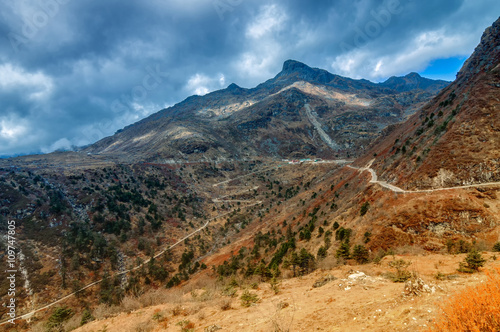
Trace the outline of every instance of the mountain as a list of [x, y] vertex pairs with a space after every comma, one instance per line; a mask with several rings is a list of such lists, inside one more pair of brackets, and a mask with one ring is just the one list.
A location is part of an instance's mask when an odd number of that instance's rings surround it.
[[[298, 61], [288, 60], [283, 65], [282, 71], [273, 78], [251, 89], [242, 88], [235, 84], [203, 96], [193, 96], [174, 106], [160, 111], [86, 148], [84, 152], [109, 156], [119, 156], [129, 161], [142, 160], [156, 162], [167, 160], [215, 160], [240, 159], [260, 157], [289, 158], [349, 156], [357, 155], [388, 125], [402, 121], [424, 104], [441, 88], [445, 87], [448, 82], [425, 79], [412, 74], [403, 78], [392, 78], [385, 82], [377, 84], [366, 80], [355, 80], [332, 74], [324, 70], [310, 67]], [[332, 141], [325, 141], [323, 132], [330, 137]]]
[[[500, 104], [498, 98], [500, 91], [500, 19], [485, 31], [478, 46], [459, 72], [455, 81], [440, 92], [433, 100], [402, 124], [387, 128], [366, 154], [358, 163], [363, 165], [376, 156], [372, 167], [385, 179], [409, 188], [429, 188], [441, 186], [451, 186], [500, 181]], [[384, 85], [395, 87], [397, 79], [389, 79]]]
[[[229, 330], [248, 321], [248, 312], [256, 317], [266, 310], [274, 317], [287, 312], [294, 318], [295, 308], [307, 308], [293, 328], [303, 330], [352, 322], [344, 329], [358, 330], [369, 321], [357, 312], [319, 324], [315, 317], [324, 313], [326, 304], [342, 310], [356, 296], [356, 304], [382, 331], [394, 326], [394, 317], [401, 319], [401, 330], [407, 331], [413, 316], [419, 317], [418, 325], [428, 324], [430, 308], [410, 299], [400, 312], [372, 315], [380, 310], [401, 310], [401, 290], [387, 280], [400, 281], [412, 274], [404, 267], [408, 259], [421, 261], [410, 268], [412, 272], [426, 271], [427, 279], [438, 278], [454, 291], [456, 268], [465, 255], [445, 255], [491, 249], [498, 239], [500, 221], [499, 184], [453, 188], [447, 186], [498, 181], [499, 157], [500, 29], [498, 21], [484, 33], [481, 42], [452, 83], [434, 95], [439, 85], [413, 74], [379, 83], [341, 77], [292, 60], [286, 61], [280, 74], [250, 90], [233, 85], [205, 96], [193, 96], [172, 107], [158, 112], [79, 152], [64, 152], [0, 160], [0, 225], [11, 234], [15, 223], [15, 241], [18, 260], [12, 261], [16, 269], [16, 314], [20, 317], [18, 331], [35, 331], [53, 328], [71, 330], [85, 323], [81, 330], [136, 330], [203, 328], [216, 323]], [[275, 157], [328, 156], [361, 155], [354, 163], [309, 161], [302, 163], [283, 162]], [[9, 303], [10, 270], [0, 270], [0, 299]], [[358, 267], [370, 276], [354, 273], [363, 283], [354, 287], [351, 270], [371, 260], [370, 267]], [[14, 239], [0, 241], [0, 254], [7, 258]], [[0, 324], [8, 325], [10, 307], [0, 307]], [[186, 160], [217, 160], [213, 162], [164, 163], [165, 159]], [[131, 319], [151, 325], [119, 325]], [[366, 306], [374, 298], [384, 298], [380, 305]], [[89, 323], [92, 317], [113, 319]], [[245, 298], [257, 301], [248, 309]], [[382, 132], [368, 149], [363, 148]], [[303, 295], [291, 297], [293, 289]], [[415, 315], [415, 302], [422, 314]], [[132, 308], [142, 309], [130, 316]], [[332, 299], [333, 288], [339, 300]], [[178, 299], [187, 300], [186, 308]]]
[[438, 93], [443, 87], [449, 84], [449, 82], [441, 80], [433, 80], [421, 77], [418, 73], [413, 72], [403, 77], [398, 77], [392, 76], [386, 81], [379, 85], [395, 90], [399, 92], [410, 91], [416, 89], [421, 89], [430, 92]]

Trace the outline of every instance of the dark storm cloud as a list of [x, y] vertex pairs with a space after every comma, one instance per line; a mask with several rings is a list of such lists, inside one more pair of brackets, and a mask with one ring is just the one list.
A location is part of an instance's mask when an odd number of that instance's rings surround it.
[[434, 59], [468, 55], [477, 43], [483, 30], [495, 20], [500, 7], [497, 1], [453, 0], [449, 1], [373, 0], [348, 1], [260, 0], [181, 0], [117, 1], [37, 0], [21, 1], [7, 0], [0, 4], [0, 79], [0, 155], [48, 151], [91, 143], [160, 109], [178, 102], [193, 93], [202, 94], [225, 87], [232, 82], [250, 88], [278, 73], [284, 60], [291, 58], [347, 76], [379, 80], [391, 76], [422, 70]]

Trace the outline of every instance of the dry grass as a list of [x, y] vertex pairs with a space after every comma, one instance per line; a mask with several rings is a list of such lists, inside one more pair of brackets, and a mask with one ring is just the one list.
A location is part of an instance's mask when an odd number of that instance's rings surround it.
[[117, 306], [111, 306], [104, 304], [99, 304], [93, 312], [93, 316], [98, 320], [108, 318], [120, 314], [122, 311], [121, 307]]
[[186, 316], [186, 313], [185, 308], [180, 305], [176, 305], [176, 306], [172, 308], [171, 313], [173, 317], [177, 316], [182, 315]]
[[147, 307], [167, 303], [181, 303], [183, 294], [181, 290], [162, 290], [158, 289], [158, 290], [149, 291], [139, 297], [138, 300], [142, 307]]
[[150, 321], [144, 321], [146, 322], [141, 322], [136, 324], [135, 329], [136, 332], [149, 332], [154, 330], [154, 324]]
[[212, 300], [215, 294], [214, 295], [215, 292], [209, 289], [205, 289], [207, 290], [203, 290], [195, 291], [196, 290], [191, 291], [191, 297], [193, 301], [204, 302], [206, 302]]
[[45, 332], [47, 331], [46, 324], [45, 322], [41, 322], [37, 323], [32, 326], [31, 325], [30, 331], [35, 332]]
[[120, 305], [123, 311], [128, 313], [136, 310], [140, 308], [141, 308], [141, 304], [137, 297], [130, 296], [126, 296], [122, 301], [122, 302]]
[[394, 254], [399, 255], [413, 255], [411, 256], [424, 255], [428, 253], [428, 252], [420, 246], [418, 245], [402, 245], [404, 246], [396, 247], [394, 250]]
[[68, 320], [64, 323], [64, 331], [71, 331], [76, 329], [81, 326], [81, 322], [82, 316], [81, 314], [76, 314], [78, 315], [74, 315]]
[[217, 282], [214, 278], [212, 278], [207, 275], [203, 275], [189, 285], [188, 291], [199, 289], [203, 289], [214, 290], [218, 289], [219, 286]]
[[204, 307], [204, 305], [199, 305], [194, 304], [196, 305], [191, 305], [187, 311], [186, 309], [186, 315], [194, 315], [200, 312]]
[[467, 288], [449, 299], [442, 307], [442, 315], [434, 324], [430, 331], [492, 331], [500, 331], [500, 268], [496, 268], [494, 272], [486, 272], [489, 279], [485, 282], [476, 286]]
[[221, 299], [219, 302], [219, 308], [224, 311], [232, 309], [231, 301], [228, 299]]
[[324, 270], [330, 270], [338, 266], [339, 264], [338, 259], [333, 256], [335, 255], [328, 255], [327, 257], [323, 259], [318, 262], [318, 268]]
[[274, 332], [288, 332], [292, 330], [293, 322], [294, 321], [295, 309], [288, 311], [284, 311], [282, 310], [289, 307], [289, 302], [280, 302], [274, 307], [276, 308], [274, 313], [270, 320], [271, 321]]

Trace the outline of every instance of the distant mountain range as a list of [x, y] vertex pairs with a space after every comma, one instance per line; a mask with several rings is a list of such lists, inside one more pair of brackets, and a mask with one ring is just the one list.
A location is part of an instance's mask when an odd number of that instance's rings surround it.
[[[310, 67], [300, 62], [289, 60], [284, 63], [282, 71], [273, 78], [251, 89], [246, 89], [233, 84], [224, 89], [202, 96], [193, 96], [174, 106], [160, 111], [86, 148], [83, 152], [118, 157], [132, 162], [139, 161], [161, 162], [167, 160], [213, 160], [242, 159], [260, 157], [287, 158], [300, 158], [312, 156], [327, 157], [350, 157], [359, 155], [369, 143], [377, 137], [381, 130], [392, 124], [403, 121], [426, 103], [439, 91], [447, 86], [450, 82], [426, 79], [415, 73], [402, 77], [392, 77], [385, 82], [377, 84], [366, 80], [356, 80], [332, 74], [324, 70]], [[325, 134], [331, 138], [331, 142], [324, 142]]]

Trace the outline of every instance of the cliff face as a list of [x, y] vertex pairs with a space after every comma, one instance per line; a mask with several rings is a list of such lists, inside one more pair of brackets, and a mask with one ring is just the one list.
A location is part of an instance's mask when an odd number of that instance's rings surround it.
[[500, 61], [500, 19], [499, 19], [486, 29], [483, 34], [480, 42], [471, 56], [464, 64], [457, 76], [457, 81], [461, 82], [465, 80], [470, 79], [482, 72], [485, 73], [490, 72], [498, 66]]
[[395, 182], [408, 188], [422, 188], [460, 185], [485, 182], [500, 181], [500, 26], [500, 18], [484, 32], [480, 43], [458, 74], [456, 80], [419, 111], [402, 124], [388, 128], [363, 157], [357, 160], [360, 165], [376, 157], [373, 164], [380, 175], [389, 181]]

